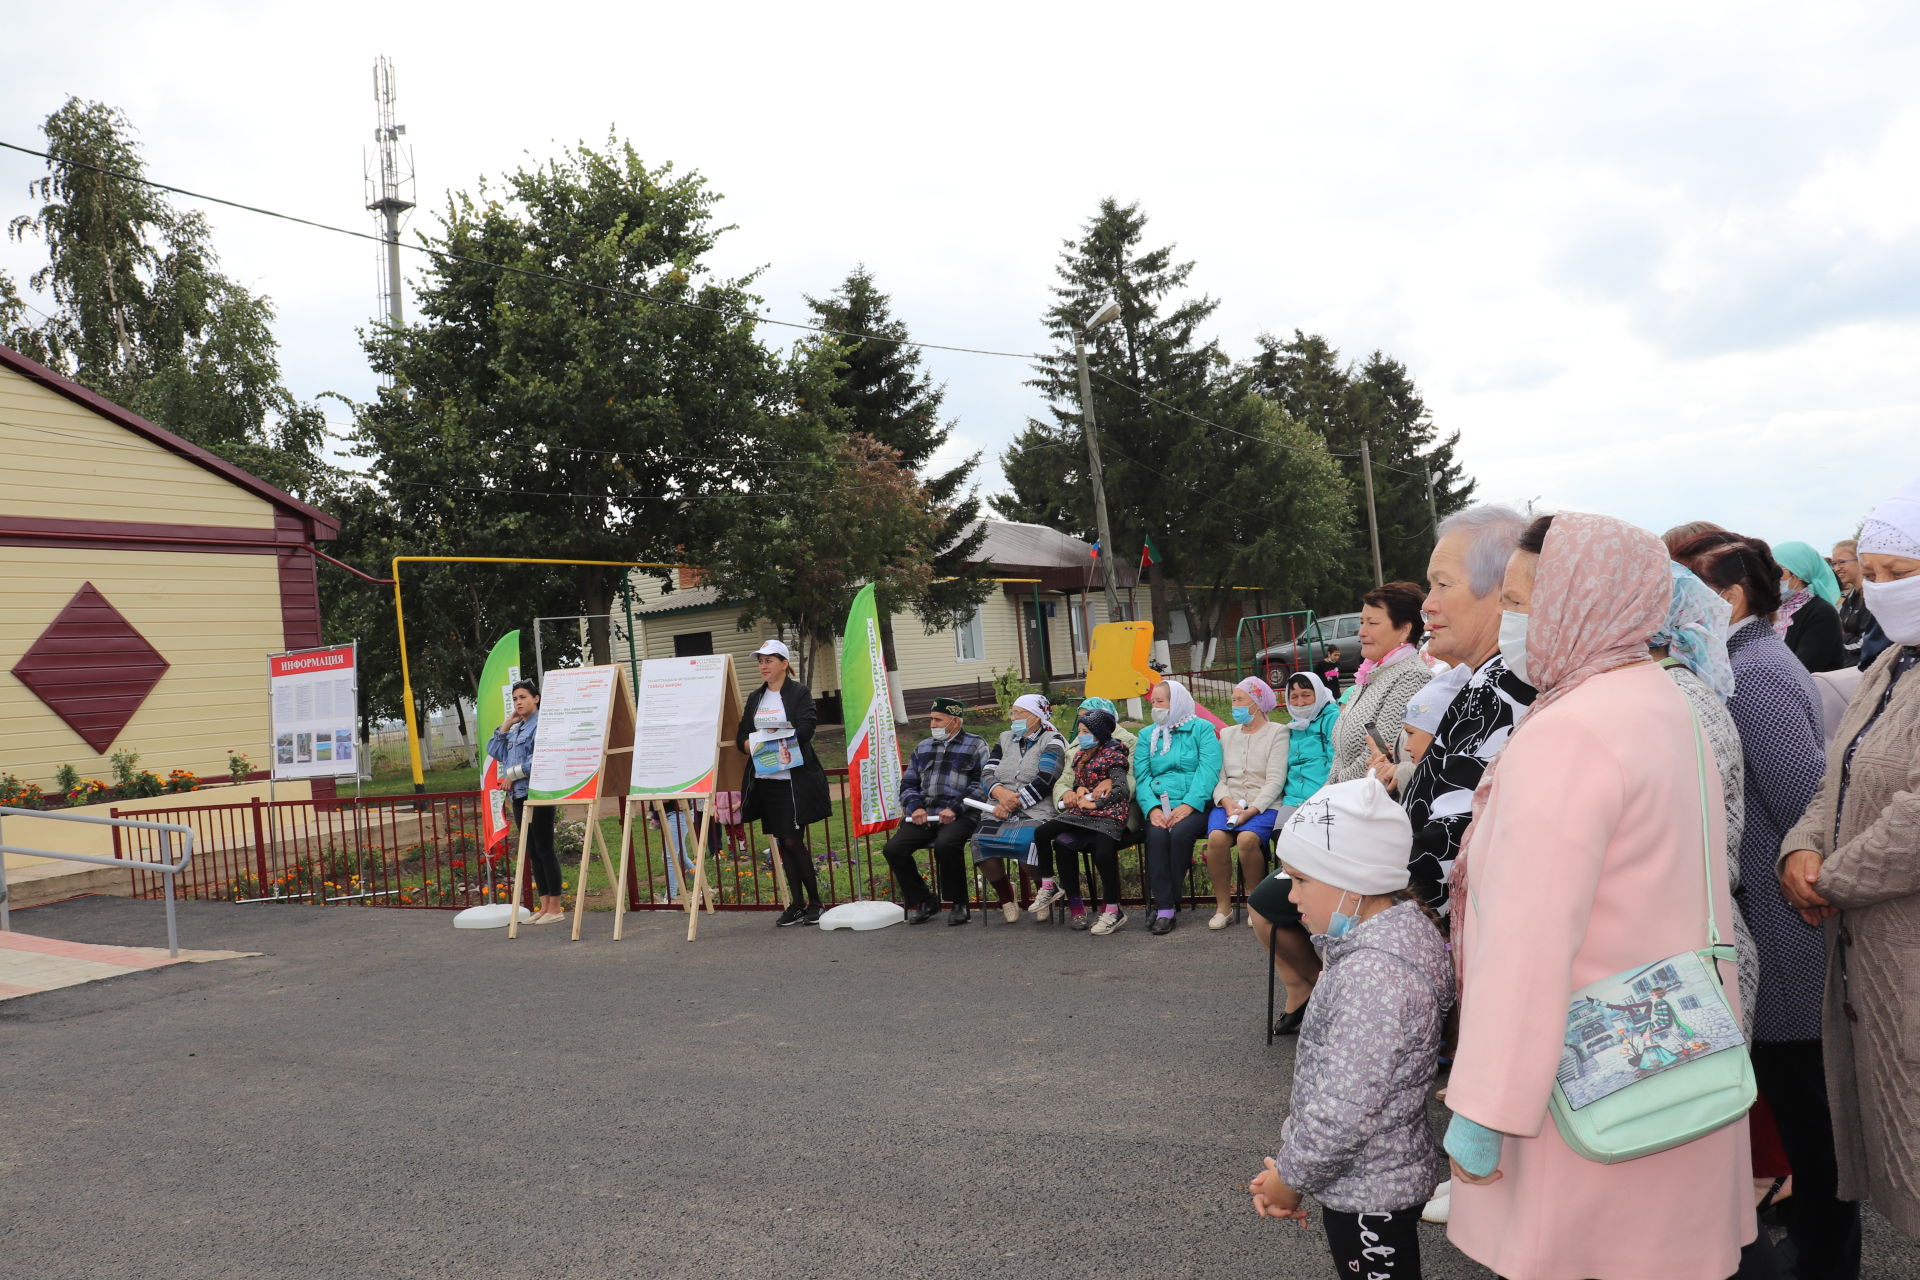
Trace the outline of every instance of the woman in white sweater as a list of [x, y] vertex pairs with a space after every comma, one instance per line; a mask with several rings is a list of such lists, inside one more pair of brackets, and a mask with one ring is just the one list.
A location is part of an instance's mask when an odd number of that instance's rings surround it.
[[1234, 722], [1219, 733], [1223, 762], [1209, 817], [1206, 861], [1218, 908], [1209, 922], [1209, 929], [1221, 930], [1231, 922], [1233, 893], [1230, 854], [1237, 847], [1244, 885], [1250, 889], [1264, 878], [1277, 813], [1274, 808], [1286, 783], [1289, 753], [1288, 732], [1266, 717], [1278, 705], [1275, 691], [1258, 677], [1248, 677], [1234, 688], [1232, 712]]

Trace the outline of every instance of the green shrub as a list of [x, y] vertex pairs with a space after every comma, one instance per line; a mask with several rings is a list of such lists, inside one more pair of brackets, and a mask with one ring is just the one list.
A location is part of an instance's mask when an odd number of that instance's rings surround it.
[[55, 773], [56, 790], [63, 795], [78, 786], [82, 779], [81, 775], [77, 769], [70, 764], [63, 764]]

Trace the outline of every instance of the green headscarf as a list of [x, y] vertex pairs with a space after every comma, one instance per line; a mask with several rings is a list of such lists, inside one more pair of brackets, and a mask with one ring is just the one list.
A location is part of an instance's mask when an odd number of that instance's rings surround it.
[[1831, 605], [1838, 605], [1841, 595], [1836, 577], [1824, 558], [1811, 546], [1803, 542], [1794, 541], [1778, 545], [1773, 548], [1775, 560], [1786, 570], [1807, 583], [1812, 592]]
[[1119, 717], [1115, 704], [1103, 697], [1087, 697], [1082, 700], [1077, 709], [1076, 713], [1091, 710], [1103, 711], [1114, 716], [1117, 723]]

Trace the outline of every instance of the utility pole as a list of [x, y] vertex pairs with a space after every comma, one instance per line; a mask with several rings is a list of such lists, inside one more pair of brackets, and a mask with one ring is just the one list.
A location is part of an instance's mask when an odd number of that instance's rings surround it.
[[1118, 621], [1121, 617], [1114, 565], [1115, 547], [1111, 534], [1091, 391], [1089, 367], [1085, 347], [1086, 332], [1119, 317], [1118, 301], [1108, 301], [1076, 335], [1076, 344], [1083, 428], [1089, 453], [1090, 469], [1095, 501], [1097, 530], [1100, 541], [1100, 561], [1103, 573], [1103, 586], [1109, 621]]
[[1382, 586], [1384, 582], [1374, 489], [1374, 482], [1368, 441], [1363, 437], [1360, 447], [1374, 578], [1376, 587]]
[[1436, 490], [1430, 459], [1423, 463], [1426, 475], [1426, 492], [1433, 529], [1436, 536], [1438, 524]]
[[398, 140], [406, 134], [406, 127], [394, 123], [396, 90], [393, 64], [386, 56], [379, 56], [374, 66], [374, 93], [379, 121], [375, 132], [378, 176], [369, 171], [365, 177], [370, 210], [377, 214], [383, 243], [380, 271], [381, 304], [389, 324], [397, 328], [403, 323], [403, 283], [400, 266], [399, 238], [403, 215], [416, 206], [411, 197], [414, 178], [410, 148], [403, 148]]

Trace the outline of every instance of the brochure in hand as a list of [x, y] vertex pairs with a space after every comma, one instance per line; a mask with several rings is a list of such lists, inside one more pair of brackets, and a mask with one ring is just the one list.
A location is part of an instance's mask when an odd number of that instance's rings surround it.
[[800, 762], [801, 756], [795, 732], [790, 728], [782, 730], [755, 730], [748, 735], [748, 744], [756, 776], [763, 778], [781, 778], [789, 776], [791, 769]]

